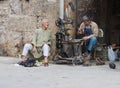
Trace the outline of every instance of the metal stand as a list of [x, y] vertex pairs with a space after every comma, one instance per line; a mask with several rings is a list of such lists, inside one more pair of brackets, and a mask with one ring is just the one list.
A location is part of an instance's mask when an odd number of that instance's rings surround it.
[[64, 62], [62, 63], [67, 62], [69, 63], [71, 60], [73, 65], [82, 64], [83, 62], [83, 58], [81, 53], [82, 51], [81, 50], [81, 46], [83, 42], [82, 39], [75, 39], [68, 41], [64, 41], [62, 42], [63, 46], [67, 44], [68, 45], [74, 46], [73, 47], [74, 56], [70, 57], [64, 57], [59, 54], [63, 53], [64, 50], [60, 51], [62, 50], [58, 51], [58, 53], [55, 58], [56, 58], [55, 61], [58, 62], [62, 62], [60, 63]]

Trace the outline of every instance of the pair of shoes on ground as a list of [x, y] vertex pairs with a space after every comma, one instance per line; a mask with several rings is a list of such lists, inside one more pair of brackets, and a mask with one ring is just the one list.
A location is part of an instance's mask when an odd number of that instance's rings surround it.
[[96, 65], [105, 65], [105, 62], [103, 61], [98, 57], [96, 59]]

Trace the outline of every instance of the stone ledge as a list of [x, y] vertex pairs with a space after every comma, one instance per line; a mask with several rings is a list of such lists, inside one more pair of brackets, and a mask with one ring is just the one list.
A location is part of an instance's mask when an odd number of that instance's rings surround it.
[[13, 64], [17, 63], [20, 59], [19, 59], [15, 57], [8, 57], [0, 56], [0, 63], [7, 64]]

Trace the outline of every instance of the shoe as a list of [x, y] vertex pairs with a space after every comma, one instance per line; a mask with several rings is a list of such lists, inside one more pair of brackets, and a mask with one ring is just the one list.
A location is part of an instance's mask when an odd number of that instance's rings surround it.
[[87, 52], [86, 52], [82, 54], [84, 55], [82, 56], [87, 57], [89, 55], [91, 54]]
[[47, 67], [50, 65], [48, 63], [44, 63], [44, 66]]
[[105, 62], [103, 61], [98, 57], [97, 59], [96, 57], [96, 65], [105, 65]]

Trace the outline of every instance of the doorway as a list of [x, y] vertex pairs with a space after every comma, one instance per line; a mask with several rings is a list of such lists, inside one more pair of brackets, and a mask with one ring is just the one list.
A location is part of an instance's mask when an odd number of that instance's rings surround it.
[[113, 43], [118, 44], [120, 45], [120, 0], [107, 0], [107, 4], [106, 2], [107, 6], [107, 12], [106, 16], [107, 14], [106, 21], [106, 33], [107, 37], [106, 35], [106, 41], [108, 41], [108, 43], [113, 44]]

